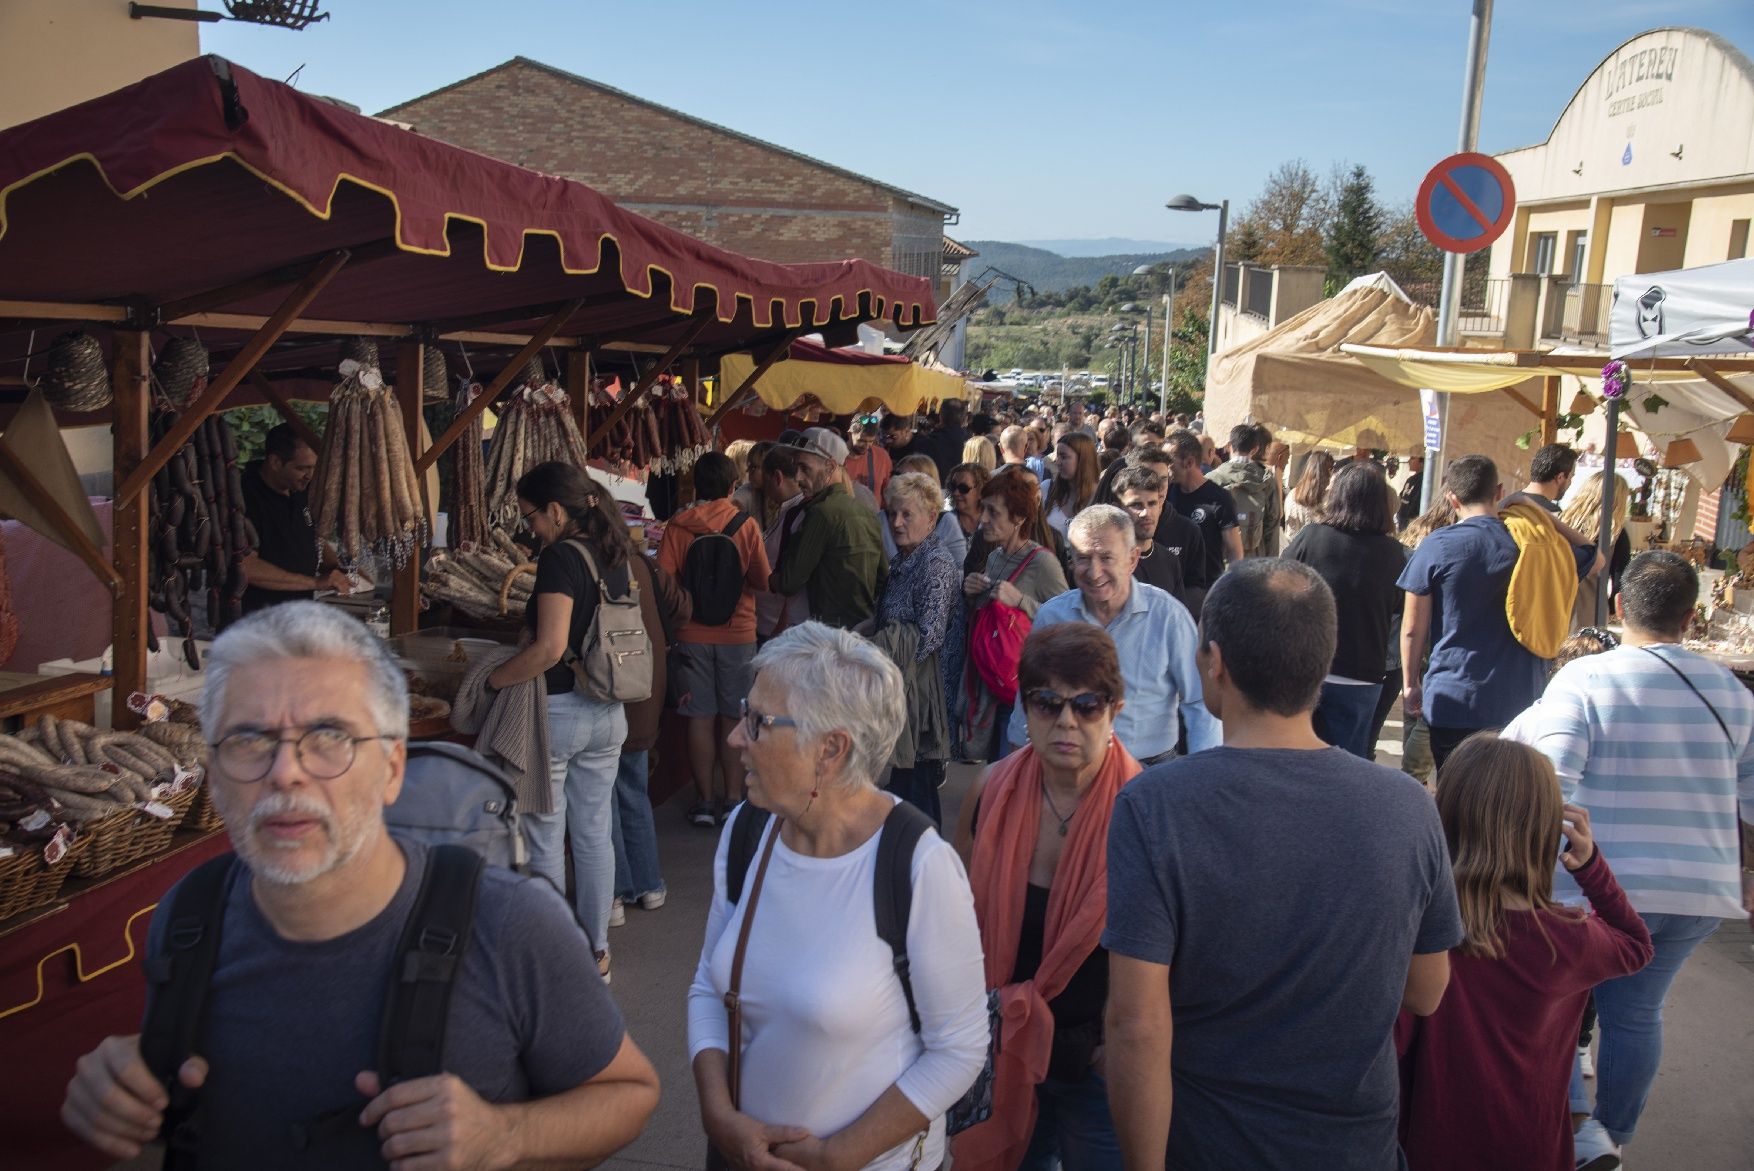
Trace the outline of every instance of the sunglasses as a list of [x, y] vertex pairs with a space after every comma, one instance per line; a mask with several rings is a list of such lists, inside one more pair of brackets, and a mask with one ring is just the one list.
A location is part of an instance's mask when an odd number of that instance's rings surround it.
[[1025, 695], [1025, 700], [1031, 710], [1038, 715], [1050, 720], [1057, 719], [1066, 706], [1070, 704], [1076, 717], [1082, 722], [1088, 723], [1100, 718], [1109, 708], [1112, 702], [1109, 696], [1093, 692], [1085, 692], [1067, 697], [1045, 688], [1033, 689]]
[[953, 482], [950, 486], [951, 493], [958, 495], [966, 494], [974, 490], [974, 484], [967, 482]]

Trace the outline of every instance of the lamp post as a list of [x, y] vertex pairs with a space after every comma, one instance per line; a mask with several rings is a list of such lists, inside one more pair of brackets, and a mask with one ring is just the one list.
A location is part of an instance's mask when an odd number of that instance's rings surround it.
[[1216, 346], [1218, 314], [1223, 280], [1225, 237], [1227, 231], [1228, 199], [1222, 200], [1217, 204], [1204, 203], [1187, 194], [1172, 197], [1165, 205], [1170, 210], [1191, 212], [1217, 210], [1220, 214], [1214, 260], [1213, 289], [1209, 323], [1208, 360], [1215, 354]]
[[[1118, 312], [1125, 314], [1144, 313], [1144, 341], [1140, 348], [1138, 365], [1143, 371], [1143, 384], [1148, 392], [1150, 381], [1150, 348], [1151, 326], [1153, 310], [1149, 303], [1127, 302], [1119, 307]], [[1150, 266], [1139, 266], [1134, 275], [1149, 274]]]
[[1159, 414], [1167, 417], [1167, 402], [1168, 378], [1170, 371], [1171, 337], [1173, 329], [1173, 301], [1175, 293], [1176, 275], [1173, 266], [1169, 271], [1169, 289], [1164, 298], [1165, 303], [1161, 366], [1161, 376], [1159, 402]]

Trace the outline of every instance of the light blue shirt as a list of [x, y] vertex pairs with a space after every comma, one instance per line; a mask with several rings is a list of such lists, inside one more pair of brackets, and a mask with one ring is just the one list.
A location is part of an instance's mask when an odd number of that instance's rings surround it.
[[[1115, 642], [1126, 691], [1125, 706], [1115, 720], [1114, 734], [1133, 757], [1142, 761], [1175, 749], [1179, 738], [1178, 711], [1186, 724], [1190, 754], [1222, 745], [1222, 726], [1204, 706], [1202, 685], [1194, 658], [1198, 642], [1197, 629], [1186, 607], [1162, 589], [1134, 579], [1124, 611], [1104, 625], [1087, 611], [1081, 591], [1075, 588], [1042, 603], [1034, 619], [1034, 629], [1062, 622], [1083, 622], [1103, 626]], [[1027, 739], [1024, 703], [1020, 695], [1008, 726], [1007, 744], [1020, 747]]]

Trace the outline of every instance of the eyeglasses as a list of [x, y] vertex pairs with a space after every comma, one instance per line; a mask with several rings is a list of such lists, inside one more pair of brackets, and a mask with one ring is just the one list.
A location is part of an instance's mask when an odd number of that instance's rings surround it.
[[520, 512], [521, 522], [526, 529], [532, 529], [531, 518], [542, 511], [539, 509], [532, 509], [530, 512]]
[[958, 495], [964, 495], [974, 491], [974, 484], [967, 482], [953, 482], [949, 489], [951, 493]]
[[262, 730], [246, 730], [233, 733], [210, 745], [214, 752], [214, 761], [228, 778], [243, 784], [261, 781], [272, 769], [282, 744], [292, 743], [299, 765], [312, 778], [320, 780], [334, 779], [347, 771], [355, 761], [358, 744], [365, 741], [397, 739], [388, 735], [353, 736], [345, 728], [329, 725], [317, 725], [294, 737], [277, 736]]
[[1045, 719], [1056, 720], [1069, 703], [1080, 722], [1089, 723], [1097, 719], [1107, 711], [1112, 702], [1110, 697], [1101, 693], [1085, 692], [1066, 697], [1044, 687], [1027, 692], [1025, 699], [1031, 710]]
[[762, 727], [783, 727], [798, 728], [798, 721], [789, 717], [763, 714], [750, 707], [749, 702], [745, 699], [740, 702], [740, 718], [751, 741], [759, 740]]

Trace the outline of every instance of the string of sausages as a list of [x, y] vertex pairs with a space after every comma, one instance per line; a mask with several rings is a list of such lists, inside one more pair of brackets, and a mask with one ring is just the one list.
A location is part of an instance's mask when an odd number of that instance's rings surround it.
[[333, 539], [343, 566], [351, 567], [369, 552], [404, 565], [425, 534], [425, 517], [419, 485], [400, 413], [376, 363], [376, 347], [355, 339], [340, 366], [342, 381], [332, 394], [323, 447], [312, 483], [311, 503], [317, 540]]
[[[242, 562], [258, 548], [258, 534], [246, 514], [234, 435], [221, 414], [206, 418], [191, 438], [154, 476], [148, 487], [148, 561], [149, 607], [169, 615], [182, 634], [184, 655], [191, 669], [201, 669], [190, 599], [206, 588], [209, 623], [219, 631], [241, 616], [246, 580]], [[177, 419], [174, 412], [157, 414], [151, 425], [154, 443], [168, 432]], [[149, 630], [149, 644], [157, 650], [157, 639]]]
[[539, 365], [533, 362], [523, 385], [513, 391], [501, 407], [484, 473], [487, 500], [486, 521], [490, 527], [510, 530], [519, 522], [516, 494], [516, 481], [532, 468], [544, 462], [563, 461], [584, 469], [586, 461], [585, 443], [573, 417], [567, 394], [544, 376]]

